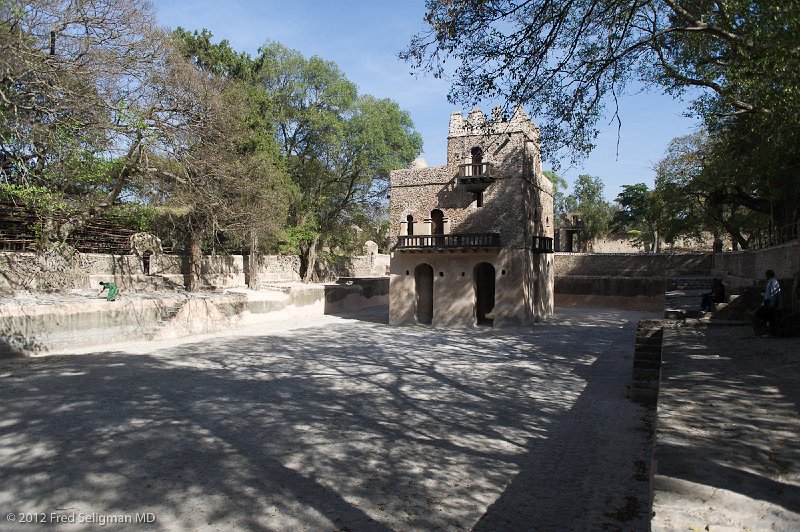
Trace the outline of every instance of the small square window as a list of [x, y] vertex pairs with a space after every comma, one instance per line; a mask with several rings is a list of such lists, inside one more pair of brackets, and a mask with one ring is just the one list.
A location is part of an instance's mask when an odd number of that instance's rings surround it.
[[406, 270], [405, 274], [408, 276], [409, 274], [410, 276], [410, 274], [409, 270]]
[[501, 274], [504, 275], [506, 275], [506, 271], [504, 268], [502, 271], [501, 269]]
[[441, 272], [439, 272], [440, 277], [443, 277], [444, 276], [444, 272], [439, 271]]

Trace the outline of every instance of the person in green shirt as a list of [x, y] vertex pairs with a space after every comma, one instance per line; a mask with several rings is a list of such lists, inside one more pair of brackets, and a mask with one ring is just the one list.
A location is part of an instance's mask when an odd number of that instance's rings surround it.
[[107, 288], [108, 292], [106, 299], [108, 301], [115, 301], [115, 299], [118, 294], [118, 289], [115, 283], [111, 282], [100, 282], [100, 285], [103, 287], [98, 295], [101, 295]]

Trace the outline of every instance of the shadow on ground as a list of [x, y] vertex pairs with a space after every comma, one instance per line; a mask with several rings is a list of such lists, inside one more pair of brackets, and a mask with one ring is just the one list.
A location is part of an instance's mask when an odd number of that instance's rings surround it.
[[800, 525], [800, 414], [800, 338], [756, 338], [749, 327], [713, 327], [670, 331], [665, 336], [661, 391], [659, 399], [659, 423], [657, 453], [659, 477], [656, 482], [657, 524], [668, 529], [689, 526], [725, 526], [743, 529], [797, 529]]
[[450, 529], [509, 530], [603, 528], [636, 530], [646, 527], [646, 482], [636, 478], [636, 462], [646, 458], [649, 443], [641, 425], [644, 409], [626, 400], [638, 313], [566, 309], [557, 319], [532, 329], [444, 331], [421, 327], [391, 328], [375, 321], [341, 320], [335, 324], [260, 336], [231, 336], [188, 342], [154, 352], [105, 352], [4, 362], [0, 367], [0, 502], [6, 511], [156, 513], [155, 529], [208, 527], [279, 530], [294, 529], [411, 530]]

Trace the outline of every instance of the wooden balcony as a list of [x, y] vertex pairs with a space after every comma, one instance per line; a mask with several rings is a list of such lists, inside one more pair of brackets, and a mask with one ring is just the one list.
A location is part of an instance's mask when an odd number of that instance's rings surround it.
[[541, 236], [533, 236], [533, 244], [532, 248], [534, 252], [543, 253], [554, 253], [553, 242], [553, 238]]
[[395, 250], [405, 252], [427, 252], [450, 251], [472, 251], [500, 249], [500, 233], [477, 233], [471, 234], [463, 233], [461, 234], [433, 235], [407, 235], [399, 236]]
[[475, 192], [480, 192], [486, 189], [496, 179], [494, 166], [490, 163], [468, 163], [459, 165], [459, 186], [465, 187], [468, 191]]

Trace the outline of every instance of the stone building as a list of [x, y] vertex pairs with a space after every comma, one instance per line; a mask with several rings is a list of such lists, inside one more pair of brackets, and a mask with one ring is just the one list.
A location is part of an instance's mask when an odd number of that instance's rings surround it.
[[472, 110], [466, 118], [458, 111], [450, 116], [446, 166], [429, 167], [419, 158], [410, 169], [393, 171], [391, 175], [390, 228], [392, 251], [390, 267], [390, 324], [418, 323], [445, 326], [493, 325], [498, 326], [529, 325], [553, 313], [553, 212], [552, 183], [542, 174], [538, 129], [519, 107], [508, 120], [496, 109], [489, 121], [480, 110]]

